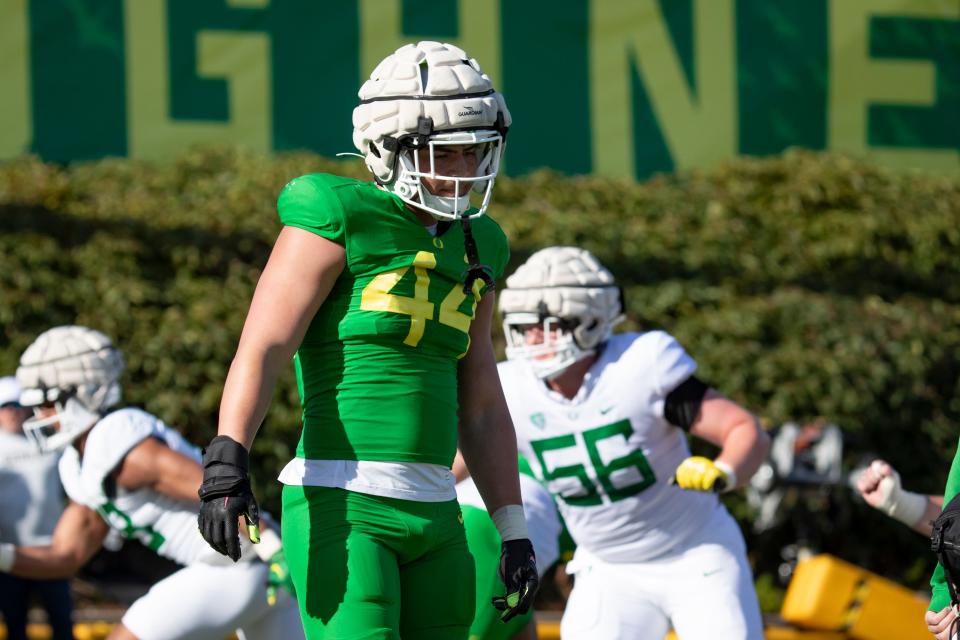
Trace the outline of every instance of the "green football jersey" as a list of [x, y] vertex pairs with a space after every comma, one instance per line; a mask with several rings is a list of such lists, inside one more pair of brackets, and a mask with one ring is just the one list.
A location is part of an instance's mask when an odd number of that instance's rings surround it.
[[[346, 266], [308, 328], [294, 360], [303, 411], [303, 429], [296, 456], [310, 459], [418, 462], [451, 466], [457, 442], [457, 361], [469, 350], [469, 328], [485, 286], [478, 280], [471, 296], [463, 293], [467, 265], [462, 228], [456, 222], [435, 238], [399, 198], [371, 183], [326, 174], [309, 174], [292, 180], [279, 195], [278, 206], [281, 223], [317, 234], [346, 247]], [[483, 215], [471, 221], [481, 264], [488, 265], [494, 278], [501, 278], [509, 256], [507, 239], [497, 223]]]

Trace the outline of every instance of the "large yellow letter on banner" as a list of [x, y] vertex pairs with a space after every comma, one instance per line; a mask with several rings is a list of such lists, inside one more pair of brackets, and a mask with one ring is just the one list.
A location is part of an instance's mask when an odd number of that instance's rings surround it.
[[[127, 57], [128, 154], [133, 157], [146, 158], [168, 157], [194, 143], [231, 142], [259, 150], [269, 150], [272, 146], [272, 98], [269, 36], [265, 34], [204, 30], [198, 33], [197, 75], [208, 78], [224, 78], [228, 81], [229, 122], [187, 121], [174, 120], [169, 116], [170, 86], [166, 0], [126, 0], [124, 5]], [[250, 0], [235, 0], [227, 4], [251, 6]]]
[[656, 0], [590, 0], [590, 70], [591, 120], [594, 171], [602, 174], [633, 177], [634, 173], [633, 144], [643, 144], [635, 141], [632, 118], [630, 60], [635, 61], [665, 142], [678, 169], [708, 165], [736, 154], [738, 135], [734, 12], [731, 0], [694, 0], [693, 33], [696, 89], [692, 92]]
[[[492, 0], [458, 0], [458, 39], [439, 38], [461, 48], [478, 61], [482, 69], [493, 81], [495, 87], [500, 87], [501, 57], [500, 21], [499, 2]], [[414, 39], [403, 35], [401, 31], [401, 0], [360, 0], [360, 81], [358, 89], [383, 58]]]
[[944, 149], [908, 149], [868, 146], [868, 108], [872, 104], [933, 106], [936, 101], [935, 66], [930, 62], [911, 60], [876, 60], [869, 56], [869, 25], [871, 16], [890, 16], [955, 20], [960, 18], [960, 3], [941, 0], [832, 0], [830, 4], [829, 24], [830, 52], [828, 146], [832, 149], [870, 155], [886, 164], [903, 167], [956, 169], [960, 164], [960, 152]]
[[0, 158], [14, 157], [27, 151], [32, 139], [32, 122], [30, 98], [29, 66], [31, 58], [29, 49], [27, 0], [10, 0], [0, 4], [0, 89]]

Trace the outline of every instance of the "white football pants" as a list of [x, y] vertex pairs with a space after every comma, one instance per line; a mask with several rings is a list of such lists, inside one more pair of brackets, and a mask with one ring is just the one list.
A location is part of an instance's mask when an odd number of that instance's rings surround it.
[[681, 640], [763, 640], [763, 627], [744, 542], [738, 526], [725, 508], [720, 505], [700, 536], [656, 560], [634, 563], [607, 563], [579, 547], [567, 571], [575, 575], [574, 587], [561, 620], [561, 639], [566, 640], [662, 640], [672, 625]]
[[279, 591], [276, 603], [271, 607], [266, 600], [267, 564], [251, 561], [228, 566], [213, 566], [199, 563], [183, 568], [157, 583], [143, 596], [133, 603], [122, 618], [122, 623], [141, 640], [222, 640], [235, 631], [246, 640], [304, 639], [297, 602], [284, 590]]

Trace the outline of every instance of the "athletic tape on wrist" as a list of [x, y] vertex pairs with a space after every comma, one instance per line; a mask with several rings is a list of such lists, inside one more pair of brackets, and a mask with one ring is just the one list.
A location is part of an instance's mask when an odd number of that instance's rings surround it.
[[735, 472], [731, 466], [723, 461], [715, 460], [713, 464], [726, 475], [725, 481], [726, 485], [723, 490], [724, 492], [733, 490], [737, 484], [737, 477]]
[[512, 504], [503, 506], [496, 510], [491, 517], [500, 535], [503, 542], [519, 539], [529, 539], [529, 535], [522, 505], [516, 504]]
[[890, 488], [887, 500], [879, 507], [891, 517], [911, 527], [921, 520], [926, 510], [927, 498], [923, 495], [905, 490], [896, 486], [896, 480], [889, 476], [883, 479], [880, 484], [889, 483], [895, 485]]
[[9, 573], [12, 569], [15, 561], [16, 553], [16, 546], [11, 543], [0, 543], [0, 572]]

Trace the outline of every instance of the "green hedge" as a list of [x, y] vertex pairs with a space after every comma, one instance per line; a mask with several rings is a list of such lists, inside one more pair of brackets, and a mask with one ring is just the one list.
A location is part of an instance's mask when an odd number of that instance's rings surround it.
[[[850, 439], [852, 456], [870, 450], [889, 458], [914, 490], [939, 492], [957, 444], [960, 394], [960, 178], [888, 171], [847, 157], [792, 151], [776, 158], [735, 160], [712, 171], [659, 176], [643, 184], [541, 173], [498, 181], [492, 214], [512, 238], [512, 269], [536, 249], [552, 244], [577, 244], [592, 250], [625, 284], [631, 329], [667, 328], [698, 358], [704, 378], [772, 423], [824, 417], [842, 426]], [[0, 372], [12, 372], [22, 349], [42, 330], [61, 323], [81, 323], [106, 331], [124, 348], [129, 368], [125, 381], [126, 397], [180, 428], [195, 442], [205, 442], [214, 433], [219, 396], [253, 288], [279, 228], [274, 208], [277, 191], [290, 177], [315, 170], [365, 176], [364, 167], [297, 153], [268, 157], [229, 148], [196, 149], [165, 165], [113, 160], [59, 167], [26, 157], [0, 166]], [[829, 549], [919, 586], [931, 564], [923, 540], [865, 508], [851, 506], [858, 532], [838, 532], [823, 543]], [[278, 486], [272, 480], [297, 440], [298, 403], [291, 374], [283, 378], [253, 453], [262, 501], [278, 510]], [[910, 550], [893, 558], [876, 553], [894, 542]], [[761, 574], [775, 570], [775, 559], [761, 558]]]

